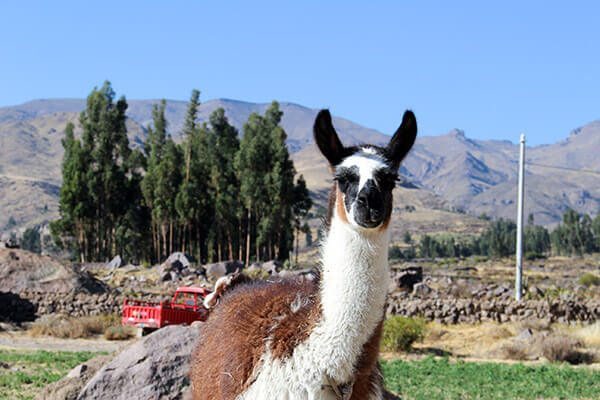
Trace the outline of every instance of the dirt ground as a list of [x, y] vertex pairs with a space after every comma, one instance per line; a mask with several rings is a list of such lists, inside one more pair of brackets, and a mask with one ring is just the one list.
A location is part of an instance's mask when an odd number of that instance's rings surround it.
[[14, 332], [0, 332], [0, 348], [7, 349], [32, 350], [63, 351], [76, 351], [107, 352], [109, 353], [118, 351], [131, 343], [131, 340], [127, 341], [109, 341], [101, 337], [90, 339], [62, 339], [51, 337], [32, 337], [23, 331], [18, 331]]

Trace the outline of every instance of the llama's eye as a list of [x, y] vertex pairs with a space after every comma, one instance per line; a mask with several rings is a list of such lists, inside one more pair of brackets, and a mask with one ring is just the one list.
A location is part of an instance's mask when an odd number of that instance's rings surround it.
[[345, 192], [349, 186], [349, 185], [358, 183], [359, 182], [359, 178], [356, 174], [350, 173], [342, 173], [335, 176], [334, 179], [338, 184], [342, 192]]

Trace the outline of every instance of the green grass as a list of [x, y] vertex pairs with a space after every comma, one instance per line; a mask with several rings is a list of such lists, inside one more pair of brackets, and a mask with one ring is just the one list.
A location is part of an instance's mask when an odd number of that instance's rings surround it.
[[453, 362], [446, 359], [427, 358], [420, 361], [412, 362], [399, 361], [381, 362], [387, 388], [401, 396], [403, 400], [468, 399], [579, 399], [600, 399], [600, 371], [561, 365], [526, 366], [521, 364], [508, 364]]
[[37, 351], [18, 351], [0, 350], [0, 363], [8, 365], [9, 369], [0, 366], [0, 399], [4, 400], [13, 399], [33, 399], [36, 393], [48, 384], [57, 381], [67, 374], [72, 368], [100, 354], [99, 353], [89, 352], [59, 352]]

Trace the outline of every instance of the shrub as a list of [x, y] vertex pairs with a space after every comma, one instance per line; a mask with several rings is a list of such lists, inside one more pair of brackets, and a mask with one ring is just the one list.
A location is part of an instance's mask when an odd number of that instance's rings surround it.
[[59, 314], [44, 315], [32, 324], [29, 334], [32, 336], [50, 336], [60, 338], [85, 338], [103, 334], [108, 327], [116, 325], [120, 323], [119, 317], [116, 315], [91, 316], [74, 318]]
[[537, 252], [527, 251], [524, 256], [526, 260], [531, 261], [537, 260], [540, 259], [546, 259], [547, 257], [543, 254]]
[[384, 322], [382, 339], [381, 344], [382, 351], [390, 351], [394, 352], [411, 350], [410, 349], [413, 343], [424, 338], [426, 325], [424, 320], [399, 316], [395, 316], [388, 319]]
[[243, 271], [243, 274], [247, 276], [249, 278], [253, 280], [265, 280], [269, 278], [270, 277], [269, 272], [261, 268], [251, 268]]
[[589, 287], [590, 286], [600, 286], [600, 277], [592, 273], [584, 273], [579, 279], [579, 284]]
[[530, 344], [519, 341], [503, 344], [500, 349], [501, 356], [505, 359], [512, 360], [518, 360], [522, 361], [530, 358], [529, 350], [530, 352]]
[[108, 340], [127, 340], [135, 336], [135, 333], [131, 327], [125, 327], [120, 325], [118, 326], [111, 326], [107, 328], [104, 332], [104, 338]]
[[545, 337], [541, 344], [542, 355], [550, 361], [555, 362], [567, 362], [573, 364], [589, 363], [593, 361], [593, 356], [577, 349], [583, 345], [580, 341], [564, 334], [558, 334]]
[[396, 245], [392, 245], [394, 246], [390, 246], [389, 251], [389, 259], [392, 260], [401, 260], [404, 258], [403, 253], [400, 247]]

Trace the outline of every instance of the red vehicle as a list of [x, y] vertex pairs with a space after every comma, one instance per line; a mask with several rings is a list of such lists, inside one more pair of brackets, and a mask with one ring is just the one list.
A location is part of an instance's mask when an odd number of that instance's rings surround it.
[[178, 287], [170, 303], [165, 301], [157, 303], [139, 300], [124, 299], [122, 325], [134, 326], [138, 327], [141, 335], [145, 334], [151, 331], [168, 325], [181, 324], [190, 324], [196, 321], [205, 321], [208, 316], [208, 311], [203, 305], [203, 299], [211, 292], [208, 289], [195, 287]]

